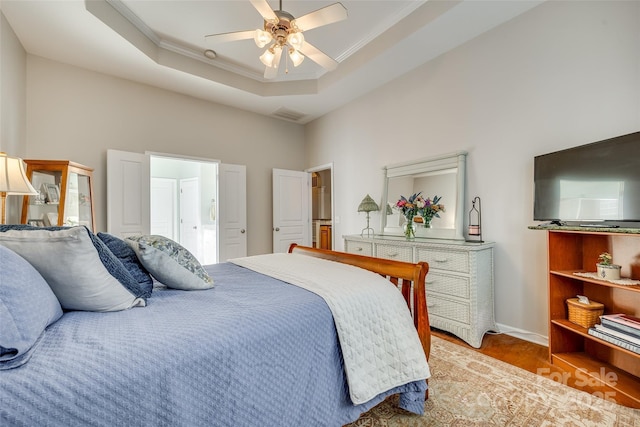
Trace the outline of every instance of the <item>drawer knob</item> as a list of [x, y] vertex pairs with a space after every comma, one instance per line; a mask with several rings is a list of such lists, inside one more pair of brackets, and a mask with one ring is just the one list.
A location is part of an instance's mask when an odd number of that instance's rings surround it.
[[435, 262], [442, 263], [446, 262], [449, 260], [446, 258], [440, 258], [438, 259], [434, 259]]
[[362, 247], [358, 247], [357, 246], [356, 251], [361, 251], [364, 249]]
[[400, 254], [398, 253], [391, 253], [387, 255], [392, 258], [395, 257], [396, 257]]

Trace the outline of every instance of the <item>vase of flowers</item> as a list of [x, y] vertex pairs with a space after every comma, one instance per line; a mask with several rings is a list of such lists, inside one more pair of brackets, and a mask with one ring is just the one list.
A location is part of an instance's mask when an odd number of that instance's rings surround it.
[[434, 217], [436, 218], [440, 218], [439, 212], [445, 212], [445, 206], [439, 203], [442, 198], [436, 195], [432, 198], [420, 199], [419, 214], [423, 219], [423, 223], [425, 228], [431, 228], [431, 221]]
[[598, 277], [604, 280], [620, 280], [620, 274], [621, 266], [612, 263], [612, 256], [608, 252], [604, 252], [599, 255], [598, 259], [597, 268], [597, 273]]
[[406, 219], [406, 222], [403, 226], [404, 233], [407, 240], [415, 240], [415, 229], [414, 218], [419, 212], [419, 206], [424, 206], [424, 201], [420, 195], [422, 192], [418, 192], [407, 198], [401, 196], [394, 206], [394, 208], [400, 211]]
[[416, 227], [414, 222], [412, 221], [407, 221], [403, 226], [403, 230], [406, 240], [410, 241], [415, 240], [415, 235]]

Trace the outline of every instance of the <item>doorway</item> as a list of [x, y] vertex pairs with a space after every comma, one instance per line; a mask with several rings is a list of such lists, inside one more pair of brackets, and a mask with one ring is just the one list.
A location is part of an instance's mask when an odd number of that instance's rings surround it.
[[162, 235], [178, 242], [193, 254], [202, 265], [217, 263], [217, 249], [216, 218], [213, 214], [217, 195], [218, 163], [151, 155], [150, 160], [151, 193], [150, 228], [151, 234]]
[[334, 248], [333, 217], [333, 164], [329, 164], [308, 169], [311, 174], [311, 187], [312, 195], [311, 199], [312, 237], [312, 243], [313, 247], [330, 250]]
[[[107, 232], [123, 238], [135, 235], [151, 233], [151, 157], [156, 166], [164, 164], [168, 168], [160, 170], [154, 168], [156, 177], [162, 178], [161, 174], [174, 181], [199, 175], [201, 184], [200, 202], [196, 210], [200, 211], [203, 252], [201, 264], [213, 264], [235, 258], [247, 256], [247, 225], [246, 166], [221, 163], [217, 160], [185, 157], [177, 155], [154, 153], [139, 153], [108, 149], [107, 154]], [[186, 173], [183, 177], [177, 173], [186, 169]], [[177, 204], [177, 196], [169, 198]], [[164, 195], [156, 202], [163, 203]], [[167, 163], [174, 160], [174, 167]], [[172, 212], [172, 208], [162, 210]]]

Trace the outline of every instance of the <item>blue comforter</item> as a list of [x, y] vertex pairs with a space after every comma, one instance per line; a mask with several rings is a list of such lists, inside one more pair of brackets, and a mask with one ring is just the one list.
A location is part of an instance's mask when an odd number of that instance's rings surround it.
[[206, 267], [216, 282], [215, 289], [200, 291], [155, 290], [146, 307], [111, 313], [69, 312], [48, 328], [29, 362], [20, 368], [0, 372], [0, 426], [339, 426], [354, 420], [389, 394], [401, 392], [402, 407], [421, 413], [426, 385], [424, 381], [408, 384], [390, 391], [363, 405], [353, 406], [350, 402], [334, 325], [330, 310], [321, 298], [307, 291], [234, 265], [225, 263]]

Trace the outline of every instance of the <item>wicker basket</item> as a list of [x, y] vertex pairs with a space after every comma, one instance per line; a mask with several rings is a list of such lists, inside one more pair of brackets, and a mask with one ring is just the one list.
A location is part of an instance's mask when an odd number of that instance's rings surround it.
[[586, 304], [579, 302], [578, 298], [571, 298], [566, 300], [568, 307], [568, 320], [571, 322], [586, 328], [591, 328], [597, 323], [599, 318], [604, 312], [604, 305], [600, 303], [592, 301], [588, 304]]

